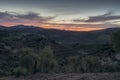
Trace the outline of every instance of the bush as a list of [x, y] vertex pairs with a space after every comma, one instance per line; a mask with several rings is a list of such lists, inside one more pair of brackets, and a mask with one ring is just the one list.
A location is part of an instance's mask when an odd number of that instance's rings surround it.
[[65, 72], [70, 73], [68, 72], [72, 73], [77, 72], [81, 72], [81, 69], [80, 60], [78, 56], [71, 56], [67, 58], [67, 64], [65, 66]]
[[39, 67], [38, 68], [40, 72], [47, 73], [52, 73], [57, 71], [58, 64], [56, 59], [55, 58], [52, 50], [50, 46], [46, 46], [43, 50], [41, 54], [40, 55]]
[[82, 58], [81, 63], [81, 65], [83, 72], [100, 72], [101, 68], [101, 63], [99, 57], [89, 56], [85, 56], [87, 57]]
[[16, 77], [22, 76], [26, 76], [28, 73], [27, 69], [26, 68], [18, 67], [16, 68], [15, 68], [13, 72]]
[[39, 60], [39, 56], [36, 54], [35, 54], [33, 50], [29, 48], [23, 48], [25, 49], [21, 50], [22, 52], [21, 51], [20, 62], [20, 66], [25, 68], [25, 70], [26, 68], [28, 72], [31, 73], [35, 73], [36, 71], [36, 67], [37, 63]]
[[115, 31], [117, 32], [112, 33], [111, 40], [112, 38], [113, 47], [118, 51], [120, 51], [120, 31]]

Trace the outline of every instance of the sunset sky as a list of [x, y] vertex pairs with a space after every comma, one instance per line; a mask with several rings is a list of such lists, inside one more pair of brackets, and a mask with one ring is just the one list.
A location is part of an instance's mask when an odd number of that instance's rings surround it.
[[120, 0], [0, 0], [0, 25], [8, 26], [19, 25], [29, 25], [38, 26], [44, 28], [50, 28], [63, 30], [78, 31], [86, 31], [97, 30], [101, 29], [108, 28], [120, 27]]

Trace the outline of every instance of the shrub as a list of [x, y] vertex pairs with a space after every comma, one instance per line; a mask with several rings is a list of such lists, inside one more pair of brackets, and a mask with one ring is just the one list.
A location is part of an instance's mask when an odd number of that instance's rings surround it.
[[113, 32], [112, 35], [111, 40], [112, 38], [113, 47], [118, 51], [120, 51], [120, 31], [115, 31], [117, 32]]
[[68, 72], [72, 72], [70, 73], [77, 72], [81, 72], [81, 67], [80, 60], [78, 56], [71, 56], [67, 58], [67, 64], [65, 66], [65, 71]]
[[14, 69], [13, 74], [17, 77], [22, 76], [26, 76], [28, 73], [27, 69], [22, 67], [18, 67]]
[[53, 53], [53, 52], [50, 46], [46, 46], [48, 47], [45, 47], [40, 55], [39, 67], [38, 67], [40, 72], [47, 73], [51, 72], [55, 72], [57, 69], [58, 65]]
[[23, 48], [25, 49], [21, 50], [22, 52], [20, 58], [20, 66], [26, 68], [27, 70], [28, 71], [30, 72], [28, 73], [35, 73], [36, 71], [36, 66], [39, 60], [39, 56], [35, 53], [34, 53], [32, 49], [27, 48]]

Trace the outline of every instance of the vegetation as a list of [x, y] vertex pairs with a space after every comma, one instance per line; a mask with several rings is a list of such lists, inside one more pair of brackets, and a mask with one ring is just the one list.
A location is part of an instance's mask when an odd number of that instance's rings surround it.
[[[116, 57], [116, 52], [119, 51], [120, 51], [120, 31], [118, 31], [112, 34], [112, 41], [113, 45], [112, 47], [111, 43], [104, 43], [96, 44], [98, 43], [91, 44], [83, 43], [85, 44], [77, 43], [67, 44], [61, 43], [53, 39], [52, 39], [48, 36], [42, 34], [41, 32], [37, 31], [33, 31], [21, 30], [23, 31], [15, 30], [14, 31], [8, 30], [2, 30], [0, 33], [0, 76], [2, 76], [15, 75], [16, 77], [29, 75], [32, 74], [39, 72], [44, 73], [77, 73], [96, 72], [119, 72], [120, 70], [120, 59], [119, 61]], [[104, 41], [103, 39], [106, 37], [102, 37], [103, 42]], [[114, 49], [113, 47], [114, 45]]]
[[46, 46], [42, 51], [40, 55], [40, 58], [39, 67], [38, 67], [40, 72], [46, 73], [55, 72], [56, 72], [57, 66], [58, 66], [57, 61], [54, 56], [53, 52], [50, 47], [51, 46]]
[[114, 48], [118, 51], [120, 51], [120, 31], [115, 31], [117, 32], [112, 33], [112, 41]]

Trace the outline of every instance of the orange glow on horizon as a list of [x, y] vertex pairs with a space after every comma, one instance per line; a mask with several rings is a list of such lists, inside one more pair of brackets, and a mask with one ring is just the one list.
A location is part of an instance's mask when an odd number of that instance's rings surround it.
[[86, 28], [74, 27], [67, 28], [65, 27], [54, 27], [46, 26], [41, 28], [52, 29], [62, 30], [71, 31], [88, 31], [101, 30], [105, 28]]
[[[55, 29], [60, 30], [73, 31], [88, 31], [101, 30], [105, 28], [97, 27], [90, 27], [86, 26], [88, 27], [83, 26], [81, 27], [75, 26], [71, 26], [57, 25], [52, 25], [46, 24], [42, 24], [40, 25], [39, 26], [40, 27], [46, 29]], [[3, 23], [5, 24], [1, 24], [7, 27], [16, 25], [20, 25], [22, 24], [10, 23]], [[30, 26], [33, 24], [23, 24], [25, 25], [29, 25], [27, 26], [31, 25]], [[38, 24], [34, 25], [32, 26], [37, 26], [39, 25]]]
[[42, 25], [45, 26], [41, 28], [50, 29], [55, 29], [60, 30], [73, 31], [92, 31], [105, 29], [106, 28], [96, 27], [84, 27], [72, 26], [68, 26], [70, 27], [61, 25], [60, 26], [56, 25]]

